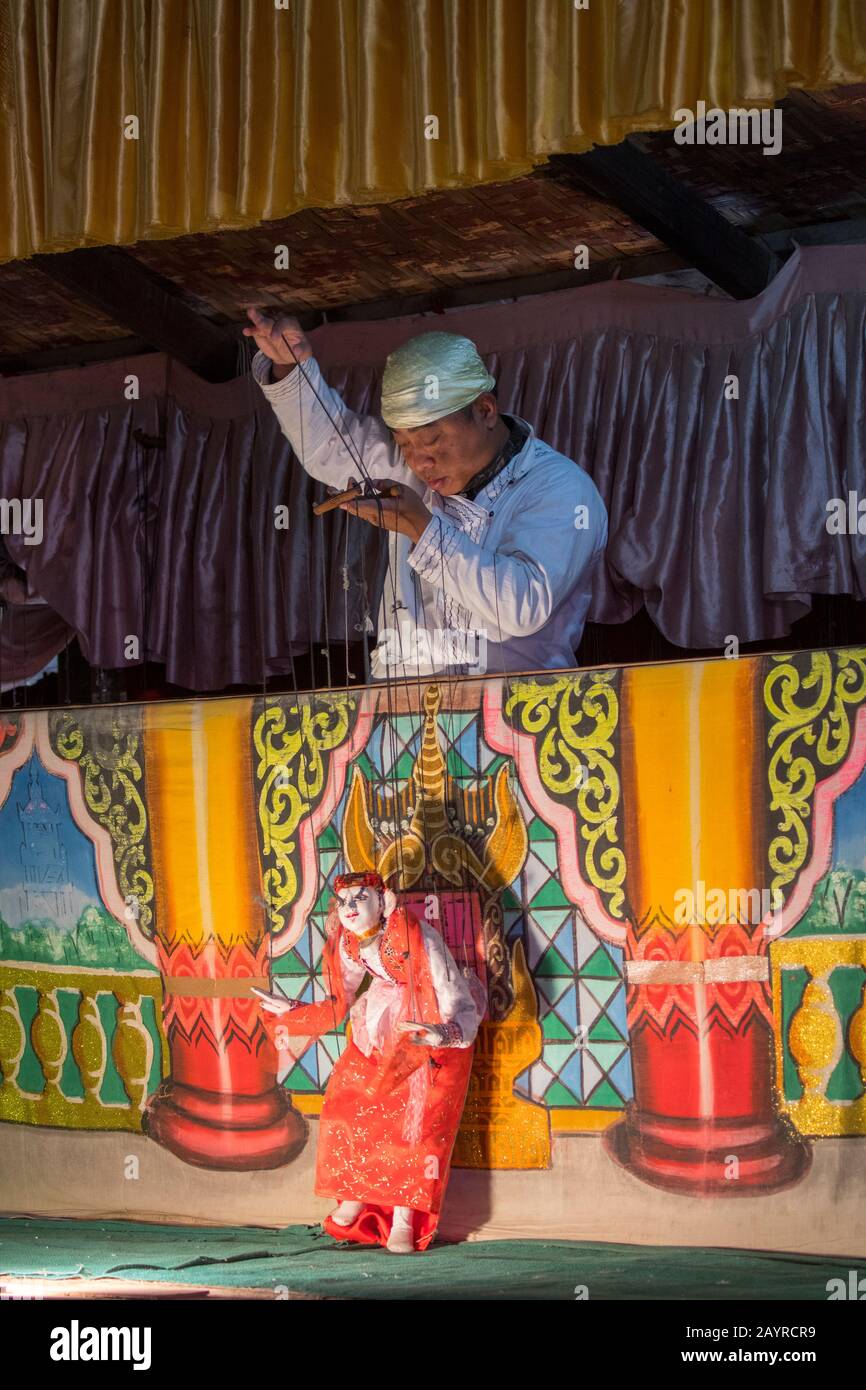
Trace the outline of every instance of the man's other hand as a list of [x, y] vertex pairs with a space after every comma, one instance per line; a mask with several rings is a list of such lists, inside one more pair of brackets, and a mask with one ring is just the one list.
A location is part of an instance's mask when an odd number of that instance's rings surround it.
[[254, 339], [257, 346], [280, 370], [275, 373], [279, 378], [296, 365], [313, 357], [313, 349], [296, 318], [284, 315], [274, 319], [263, 314], [253, 306], [246, 310], [252, 325], [243, 328], [243, 335]]
[[373, 486], [399, 490], [399, 496], [384, 496], [378, 499], [361, 498], [355, 501], [341, 503], [339, 507], [375, 525], [407, 535], [415, 544], [432, 520], [430, 512], [415, 492], [404, 485], [381, 479], [372, 479]]

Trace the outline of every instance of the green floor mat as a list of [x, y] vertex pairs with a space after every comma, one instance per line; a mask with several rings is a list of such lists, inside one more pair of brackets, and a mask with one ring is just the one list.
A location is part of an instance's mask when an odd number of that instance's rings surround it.
[[736, 1250], [652, 1247], [564, 1241], [510, 1240], [436, 1245], [424, 1255], [393, 1257], [381, 1249], [337, 1243], [315, 1226], [294, 1226], [279, 1230], [183, 1227], [120, 1222], [64, 1221], [11, 1218], [0, 1221], [0, 1275], [39, 1278], [105, 1277], [298, 1292], [340, 1298], [458, 1299], [576, 1299], [576, 1290], [586, 1286], [590, 1299], [656, 1300], [827, 1300], [827, 1279], [846, 1275], [857, 1264], [850, 1259]]

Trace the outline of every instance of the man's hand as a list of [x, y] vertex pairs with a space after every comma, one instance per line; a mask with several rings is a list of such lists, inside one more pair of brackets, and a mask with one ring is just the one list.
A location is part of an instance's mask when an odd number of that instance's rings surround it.
[[407, 535], [415, 544], [431, 521], [432, 514], [413, 490], [406, 486], [382, 479], [372, 479], [373, 486], [399, 490], [399, 496], [383, 497], [379, 500], [363, 499], [339, 504], [341, 508], [375, 525]]
[[313, 357], [313, 349], [295, 317], [283, 316], [273, 319], [264, 315], [251, 306], [246, 310], [252, 326], [243, 328], [243, 335], [254, 339], [258, 347], [278, 369], [272, 373], [278, 378], [283, 376], [297, 364]]

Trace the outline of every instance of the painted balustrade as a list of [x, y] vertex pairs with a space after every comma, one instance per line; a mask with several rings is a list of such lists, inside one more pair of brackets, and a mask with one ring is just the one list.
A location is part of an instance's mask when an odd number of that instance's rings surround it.
[[775, 942], [771, 949], [777, 1079], [779, 1106], [801, 1133], [812, 1136], [836, 1136], [862, 1134], [866, 1128], [866, 935], [837, 937], [792, 937]]
[[[0, 966], [0, 1119], [57, 1128], [140, 1131], [143, 1110], [153, 1086], [155, 1055], [160, 1078], [168, 1072], [168, 1052], [161, 1019], [162, 981], [150, 971], [119, 974], [111, 970], [17, 964]], [[64, 1018], [60, 997], [67, 992], [79, 998], [73, 1024]], [[117, 1074], [124, 1099], [106, 1098], [112, 1069]], [[114, 1027], [107, 1031], [99, 1003], [100, 998], [110, 999]], [[34, 1060], [43, 1081], [37, 1090], [25, 1084], [24, 1072], [34, 1073]], [[36, 1007], [28, 1026], [27, 990], [36, 992]], [[70, 1062], [77, 1084], [69, 1084]], [[145, 1000], [154, 1001], [145, 1018]]]

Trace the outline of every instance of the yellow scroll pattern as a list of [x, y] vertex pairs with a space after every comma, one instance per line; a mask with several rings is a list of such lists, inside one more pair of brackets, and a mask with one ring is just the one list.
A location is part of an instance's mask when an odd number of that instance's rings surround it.
[[772, 890], [784, 893], [790, 888], [808, 858], [811, 843], [810, 824], [816, 783], [843, 762], [850, 748], [855, 711], [866, 698], [866, 647], [834, 651], [821, 651], [773, 657], [764, 680], [764, 702], [769, 721], [767, 736], [770, 814], [775, 823], [768, 850]]
[[519, 679], [509, 682], [504, 714], [517, 730], [534, 736], [538, 771], [546, 791], [576, 810], [580, 829], [578, 845], [583, 875], [604, 898], [609, 915], [622, 921], [626, 862], [618, 831], [621, 790], [613, 745], [621, 714], [616, 671], [564, 675], [547, 679]]
[[255, 718], [253, 737], [257, 760], [255, 772], [264, 869], [263, 882], [270, 926], [276, 932], [285, 926], [285, 914], [296, 898], [299, 886], [298, 831], [302, 821], [316, 806], [325, 788], [328, 758], [351, 734], [357, 702], [351, 695], [338, 692], [301, 698], [269, 699]]
[[131, 710], [118, 710], [108, 723], [105, 710], [73, 710], [49, 714], [50, 743], [57, 756], [79, 763], [85, 803], [95, 821], [107, 830], [111, 838], [119, 888], [125, 900], [134, 902], [138, 923], [145, 936], [153, 938], [153, 898], [154, 886], [150, 860], [140, 726], [131, 727]]

